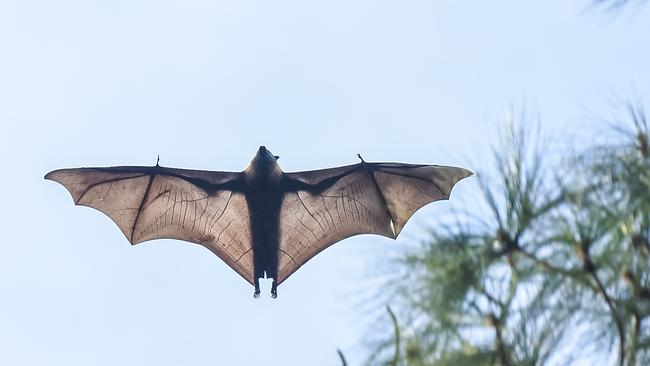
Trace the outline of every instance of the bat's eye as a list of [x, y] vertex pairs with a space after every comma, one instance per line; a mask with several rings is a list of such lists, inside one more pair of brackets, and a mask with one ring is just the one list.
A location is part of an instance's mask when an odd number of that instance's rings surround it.
[[279, 160], [280, 156], [274, 156], [276, 160]]

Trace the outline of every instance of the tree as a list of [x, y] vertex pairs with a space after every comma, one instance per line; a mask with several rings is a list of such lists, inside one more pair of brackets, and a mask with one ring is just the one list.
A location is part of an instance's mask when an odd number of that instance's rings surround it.
[[625, 7], [630, 6], [634, 4], [639, 5], [645, 2], [645, 0], [593, 0], [594, 6], [602, 7], [608, 10], [619, 10]]
[[398, 312], [394, 318], [397, 337], [389, 340], [372, 355], [370, 364], [381, 362], [397, 365], [536, 365], [569, 363], [576, 359], [587, 359], [600, 364], [650, 365], [650, 165], [648, 124], [642, 109], [629, 106], [628, 111], [630, 123], [610, 125], [615, 140], [592, 146], [549, 168], [549, 150], [529, 128], [511, 127], [494, 150], [494, 165], [486, 171], [476, 172], [486, 210], [467, 209], [459, 211], [430, 231], [430, 239], [404, 254], [391, 268], [396, 274], [388, 281], [391, 303]]

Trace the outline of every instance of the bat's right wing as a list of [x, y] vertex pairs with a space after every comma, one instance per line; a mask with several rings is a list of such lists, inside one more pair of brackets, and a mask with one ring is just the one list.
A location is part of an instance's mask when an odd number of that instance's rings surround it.
[[283, 281], [302, 265], [321, 251], [340, 240], [358, 234], [377, 234], [392, 238], [396, 238], [409, 218], [421, 207], [433, 201], [448, 199], [454, 184], [473, 173], [461, 168], [445, 166], [390, 163], [363, 163], [335, 168], [286, 174], [286, 191], [280, 215], [281, 228], [278, 284]]
[[156, 167], [123, 167], [62, 169], [48, 173], [45, 178], [62, 184], [71, 194], [75, 204], [95, 208], [110, 217], [118, 226], [132, 245], [159, 238], [179, 239], [203, 245], [214, 253], [248, 281], [253, 284], [253, 268], [252, 245], [249, 227], [249, 213], [245, 197], [240, 189], [242, 173], [204, 171]]

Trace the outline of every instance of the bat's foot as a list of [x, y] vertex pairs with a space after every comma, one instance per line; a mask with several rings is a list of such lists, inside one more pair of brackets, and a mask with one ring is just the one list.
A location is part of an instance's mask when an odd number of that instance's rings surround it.
[[277, 298], [277, 283], [274, 278], [271, 289], [271, 296], [273, 299]]
[[254, 292], [253, 297], [256, 299], [260, 297], [260, 292], [259, 277], [260, 277], [256, 271], [254, 279]]

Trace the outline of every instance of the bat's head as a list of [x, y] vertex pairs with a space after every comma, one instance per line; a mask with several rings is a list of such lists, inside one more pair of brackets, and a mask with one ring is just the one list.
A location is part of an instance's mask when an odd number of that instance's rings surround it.
[[260, 146], [257, 153], [245, 171], [249, 177], [256, 180], [260, 179], [273, 180], [279, 179], [282, 173], [277, 161], [280, 157], [273, 154], [264, 146]]
[[264, 146], [260, 146], [257, 153], [255, 158], [259, 158], [268, 159], [269, 161], [276, 162], [280, 157], [276, 155], [274, 155]]

